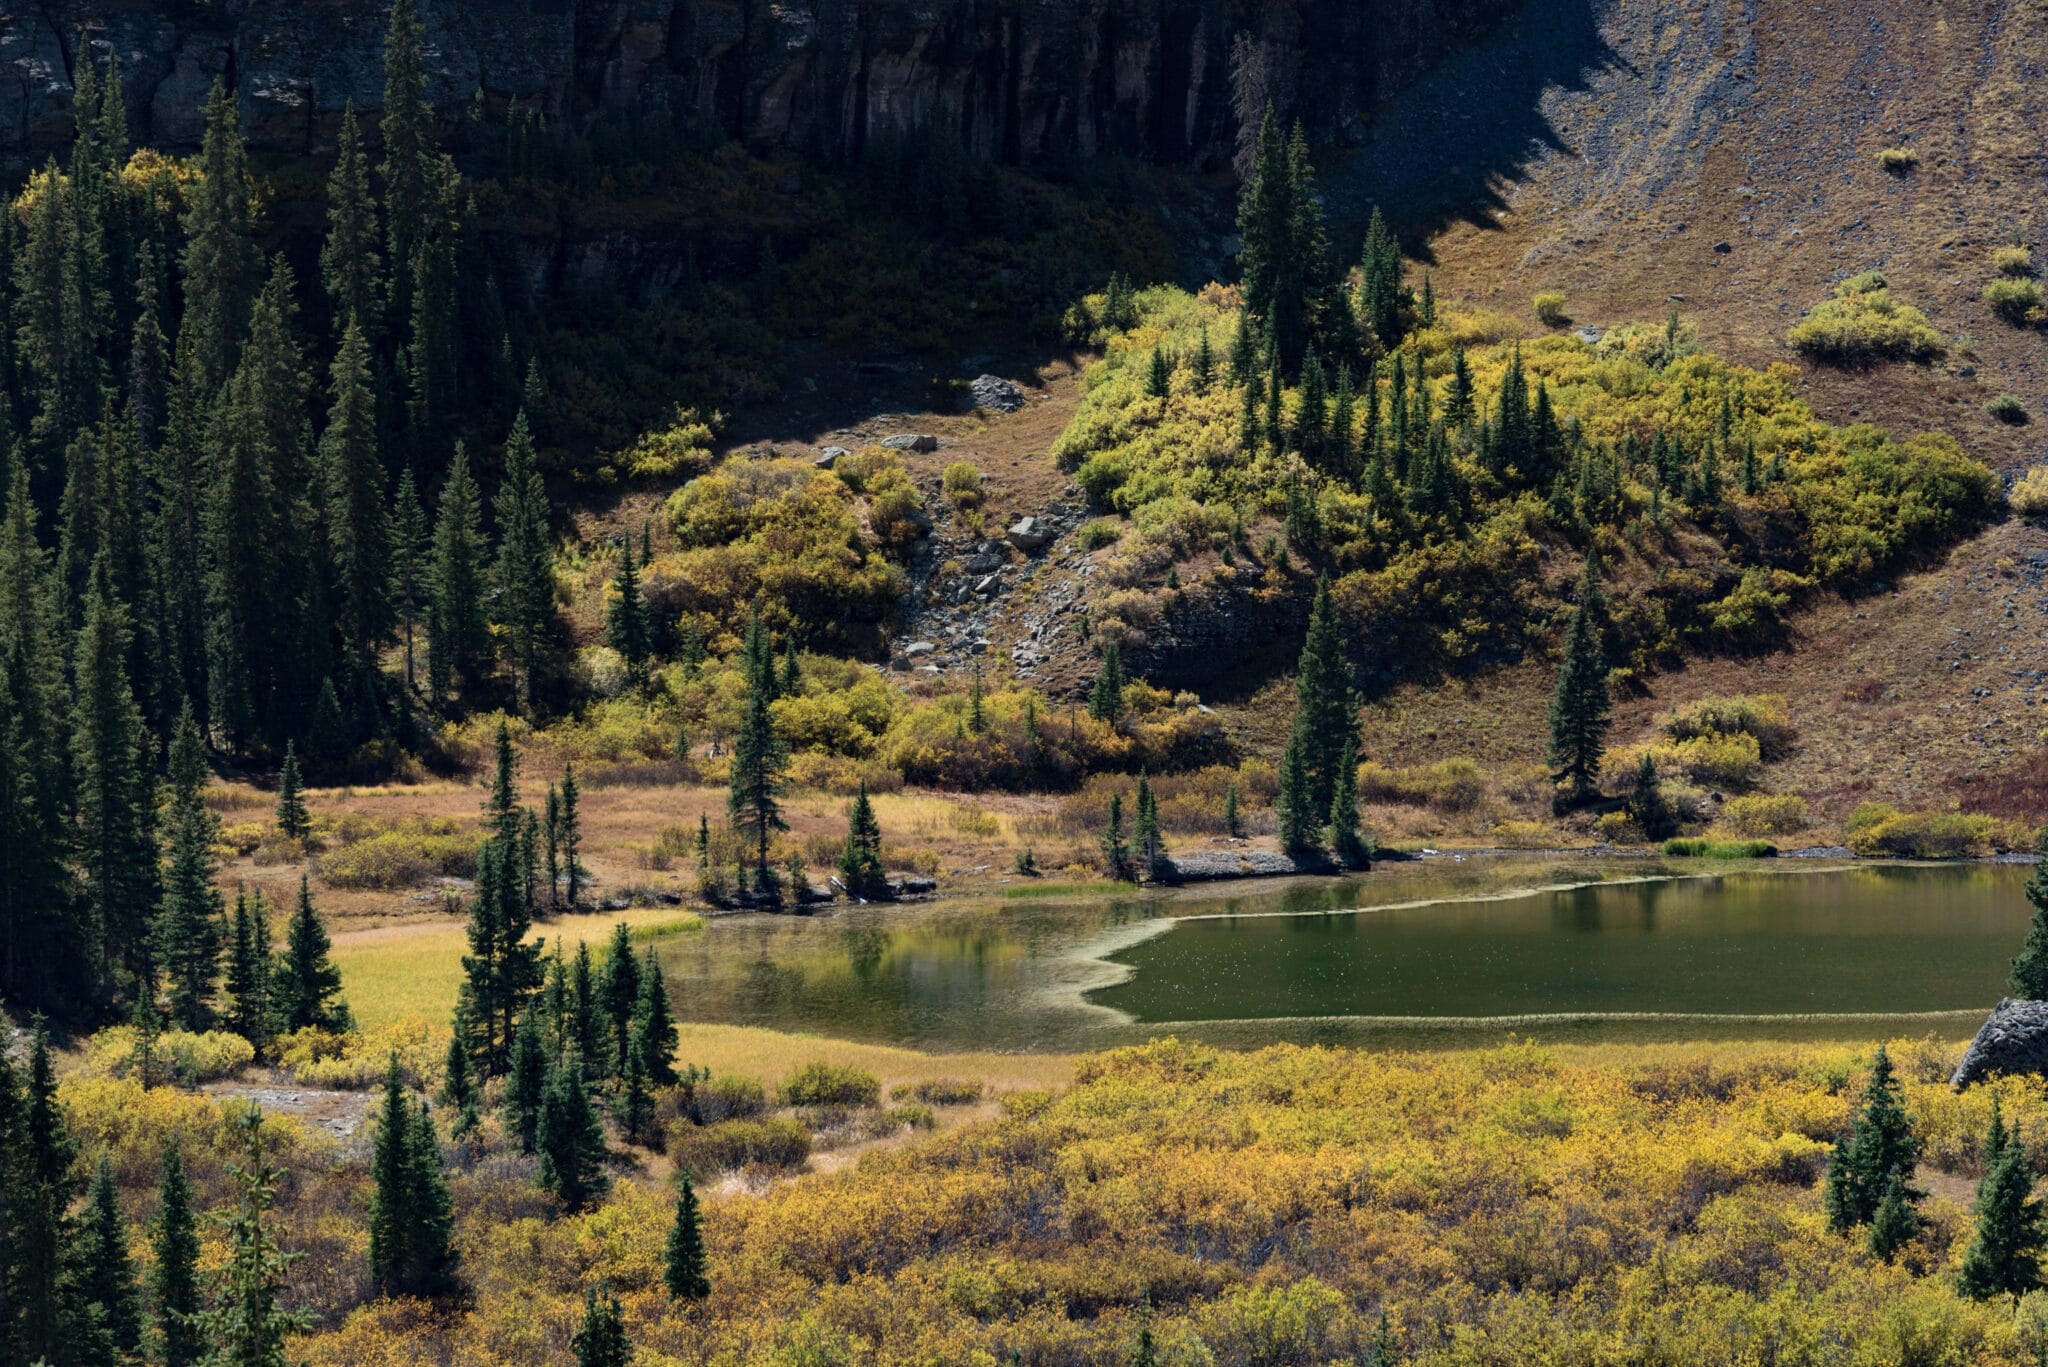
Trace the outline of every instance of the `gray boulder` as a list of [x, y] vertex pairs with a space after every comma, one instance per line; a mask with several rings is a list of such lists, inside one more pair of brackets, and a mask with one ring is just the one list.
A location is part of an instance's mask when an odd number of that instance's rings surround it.
[[1958, 1089], [1996, 1074], [2048, 1074], [2048, 1002], [2005, 998], [1998, 1003], [1977, 1032], [1950, 1081]]
[[937, 438], [931, 434], [912, 434], [906, 433], [887, 436], [882, 440], [881, 445], [887, 448], [923, 452], [930, 452], [937, 448]]
[[972, 405], [977, 409], [1007, 413], [1016, 411], [1024, 406], [1025, 398], [1021, 389], [1014, 383], [995, 375], [984, 373], [971, 382], [970, 389]]
[[847, 448], [835, 445], [829, 445], [822, 448], [812, 462], [815, 467], [828, 470], [833, 468], [839, 459], [850, 454]]
[[1050, 532], [1041, 520], [1032, 516], [1024, 516], [1007, 528], [1006, 535], [1011, 544], [1022, 550], [1032, 550], [1044, 545], [1050, 538]]

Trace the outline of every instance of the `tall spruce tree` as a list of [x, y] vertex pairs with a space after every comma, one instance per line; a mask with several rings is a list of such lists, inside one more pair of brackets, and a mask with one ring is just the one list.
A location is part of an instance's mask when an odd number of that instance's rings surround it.
[[1171, 870], [1166, 857], [1167, 846], [1161, 829], [1157, 800], [1146, 775], [1141, 771], [1135, 799], [1135, 815], [1133, 841], [1136, 863], [1148, 878], [1155, 880], [1165, 877]]
[[473, 897], [467, 931], [469, 952], [463, 956], [463, 1002], [475, 1032], [471, 1050], [487, 1076], [505, 1072], [520, 1014], [540, 980], [540, 945], [528, 943], [532, 919], [516, 861], [517, 843], [501, 835], [486, 839], [479, 853], [477, 887]]
[[448, 1288], [454, 1264], [451, 1203], [432, 1124], [424, 1104], [415, 1104], [409, 1094], [394, 1050], [389, 1063], [371, 1165], [374, 1184], [369, 1219], [371, 1280], [386, 1293], [432, 1296]]
[[1133, 862], [1125, 825], [1123, 796], [1120, 792], [1111, 794], [1099, 845], [1103, 858], [1105, 872], [1113, 879], [1120, 881], [1135, 881], [1137, 872]]
[[225, 1014], [227, 1026], [260, 1050], [267, 1045], [272, 1033], [271, 982], [273, 972], [268, 904], [259, 890], [252, 898], [246, 889], [238, 888], [232, 919], [225, 979], [227, 1002]]
[[849, 809], [847, 837], [836, 865], [839, 877], [849, 896], [866, 900], [875, 900], [887, 896], [887, 880], [881, 856], [881, 831], [863, 779]]
[[484, 613], [483, 539], [480, 527], [481, 509], [477, 485], [469, 473], [465, 448], [458, 442], [440, 498], [427, 583], [430, 690], [438, 699], [479, 681], [490, 665], [491, 640]]
[[201, 1335], [208, 1348], [207, 1367], [287, 1367], [286, 1336], [311, 1328], [311, 1316], [282, 1308], [288, 1288], [287, 1271], [298, 1257], [279, 1248], [269, 1214], [280, 1174], [264, 1155], [260, 1112], [250, 1108], [235, 1121], [243, 1151], [243, 1161], [229, 1166], [238, 1190], [235, 1209], [221, 1220], [228, 1245], [227, 1260], [215, 1274], [210, 1305], [198, 1318]]
[[346, 102], [339, 131], [337, 158], [327, 184], [328, 209], [327, 230], [320, 256], [321, 279], [337, 329], [344, 330], [353, 322], [366, 337], [376, 337], [384, 299], [378, 217], [370, 182], [369, 168], [352, 99]]
[[1324, 813], [1315, 805], [1307, 756], [1307, 740], [1298, 723], [1284, 749], [1279, 770], [1279, 789], [1275, 799], [1281, 850], [1297, 859], [1312, 858], [1321, 853], [1319, 834]]
[[129, 1252], [129, 1231], [120, 1211], [118, 1190], [110, 1161], [103, 1152], [91, 1180], [72, 1255], [78, 1278], [78, 1296], [95, 1320], [97, 1329], [115, 1352], [130, 1360], [139, 1352], [142, 1334], [142, 1314], [135, 1268]]
[[385, 470], [378, 451], [377, 420], [369, 346], [359, 322], [352, 317], [346, 323], [331, 372], [332, 402], [320, 447], [323, 516], [342, 640], [358, 672], [374, 670], [376, 653], [394, 625], [390, 596], [392, 543], [385, 491]]
[[32, 1034], [28, 1073], [6, 1189], [8, 1223], [5, 1233], [10, 1261], [5, 1287], [17, 1362], [69, 1362], [78, 1343], [80, 1307], [66, 1273], [72, 1226], [68, 1213], [77, 1189], [71, 1173], [77, 1149], [66, 1130], [47, 1033], [38, 1023]]
[[188, 708], [180, 719], [171, 744], [169, 798], [170, 849], [161, 898], [152, 931], [155, 962], [164, 974], [170, 1014], [180, 1029], [197, 1032], [210, 1028], [213, 1020], [212, 999], [219, 970], [225, 915], [224, 901], [214, 882], [218, 867], [213, 851], [218, 834], [218, 820], [205, 806], [202, 795], [205, 770], [198, 729]]
[[506, 448], [505, 472], [495, 504], [499, 535], [495, 575], [497, 594], [496, 619], [506, 631], [510, 659], [522, 697], [529, 707], [535, 706], [553, 613], [553, 576], [547, 526], [547, 502], [543, 481], [537, 467], [526, 415], [522, 411], [516, 418]]
[[689, 1173], [685, 1172], [680, 1176], [675, 1218], [665, 1244], [663, 1282], [672, 1298], [681, 1301], [698, 1301], [708, 1297], [711, 1289], [708, 1273], [708, 1261], [701, 1230], [699, 1204]]
[[1600, 605], [1592, 560], [1567, 635], [1549, 712], [1550, 753], [1560, 806], [1578, 805], [1597, 793], [1599, 766], [1611, 717], [1606, 660], [1600, 644]]
[[308, 1027], [339, 1033], [349, 1028], [351, 1017], [346, 1003], [341, 997], [341, 975], [330, 958], [331, 940], [311, 897], [308, 877], [302, 873], [299, 894], [287, 928], [285, 949], [272, 978], [270, 992], [275, 1027], [284, 1034]]
[[604, 1135], [588, 1095], [581, 1069], [572, 1060], [555, 1070], [544, 1092], [537, 1121], [536, 1147], [540, 1158], [538, 1184], [559, 1198], [572, 1211], [584, 1210], [602, 1190], [604, 1182], [602, 1160], [605, 1150]]
[[178, 335], [183, 362], [193, 370], [190, 379], [202, 395], [216, 392], [236, 366], [260, 278], [260, 259], [253, 240], [246, 156], [235, 97], [216, 79], [206, 102], [204, 138], [184, 224], [183, 287], [184, 312]]
[[640, 987], [640, 963], [633, 950], [630, 932], [624, 920], [615, 923], [607, 954], [601, 996], [608, 1031], [613, 1075], [623, 1078], [632, 1044], [634, 1016], [639, 1003]]
[[503, 1101], [507, 1122], [522, 1152], [531, 1154], [536, 1151], [539, 1115], [551, 1076], [551, 1065], [538, 1014], [530, 1009], [521, 1016], [506, 1073]]
[[389, 523], [391, 535], [388, 593], [404, 648], [404, 698], [409, 699], [415, 684], [415, 637], [428, 602], [428, 558], [431, 538], [412, 469], [408, 466], [401, 470]]
[[1376, 204], [1370, 218], [1361, 258], [1360, 321], [1370, 327], [1380, 346], [1390, 351], [1398, 347], [1402, 339], [1401, 298], [1402, 259], [1399, 243]]
[[[769, 707], [774, 691], [772, 663], [763, 650], [760, 658], [747, 661], [747, 690], [739, 730], [733, 742], [727, 807], [733, 825], [746, 839], [756, 861], [758, 882], [764, 894], [772, 889], [774, 876], [768, 855], [775, 833], [789, 829], [782, 815], [780, 801], [788, 755], [787, 745], [774, 729]], [[750, 624], [750, 631], [761, 637], [757, 624]]]
[[311, 818], [306, 802], [296, 751], [296, 742], [288, 739], [280, 771], [277, 796], [274, 808], [274, 817], [280, 832], [289, 839], [303, 840], [310, 834]]
[[1920, 1149], [1885, 1047], [1878, 1046], [1871, 1074], [1848, 1134], [1836, 1144], [1822, 1192], [1829, 1228], [1838, 1232], [1870, 1222], [1893, 1175], [1909, 1182]]
[[1369, 868], [1372, 854], [1371, 844], [1361, 833], [1357, 797], [1357, 759], [1355, 739], [1347, 738], [1346, 746], [1340, 753], [1335, 776], [1329, 818], [1328, 840], [1331, 853], [1340, 863], [1352, 868]]
[[581, 833], [579, 804], [580, 794], [573, 762], [566, 763], [558, 792], [555, 828], [555, 838], [561, 874], [564, 884], [562, 894], [565, 904], [572, 910], [579, 906], [587, 872], [580, 859]]
[[135, 973], [147, 967], [147, 909], [155, 905], [157, 878], [151, 744], [124, 665], [129, 641], [129, 615], [114, 593], [106, 555], [95, 560], [74, 658], [74, 705], [70, 746], [78, 815], [77, 848], [85, 885], [86, 914], [105, 964]]
[[1301, 740], [1301, 757], [1307, 778], [1305, 819], [1319, 828], [1329, 814], [1342, 755], [1348, 745], [1355, 755], [1357, 728], [1353, 678], [1327, 575], [1319, 581], [1298, 666], [1293, 734]]
[[1090, 716], [1114, 725], [1119, 721], [1124, 711], [1126, 679], [1121, 660], [1120, 647], [1115, 639], [1105, 640], [1095, 681], [1091, 690], [1088, 707]]
[[1994, 1109], [1993, 1123], [1996, 1145], [1988, 1143], [1989, 1163], [1974, 1200], [1975, 1229], [1956, 1282], [1959, 1292], [1970, 1299], [1983, 1300], [2000, 1295], [2020, 1296], [2041, 1286], [2040, 1253], [2045, 1240], [2041, 1204], [2032, 1197], [2033, 1177], [2024, 1143], [2003, 1132], [2002, 1120]]
[[387, 249], [390, 265], [389, 316], [400, 324], [412, 314], [415, 256], [427, 231], [431, 211], [429, 179], [433, 154], [432, 112], [425, 99], [426, 81], [423, 60], [425, 29], [412, 0], [394, 0], [385, 41], [384, 60], [385, 85], [381, 128], [385, 157], [379, 168], [383, 183], [387, 225]]
[[198, 1273], [200, 1246], [192, 1204], [192, 1189], [185, 1173], [181, 1150], [175, 1141], [166, 1141], [161, 1158], [157, 1212], [150, 1226], [151, 1261], [148, 1280], [153, 1331], [151, 1360], [165, 1367], [196, 1367], [204, 1353], [204, 1342], [198, 1319], [201, 1309]]
[[642, 601], [639, 580], [639, 567], [635, 564], [632, 537], [623, 539], [619, 568], [613, 580], [613, 595], [607, 607], [606, 641], [623, 659], [635, 683], [644, 682], [646, 665], [651, 651], [649, 624], [645, 605]]
[[651, 945], [646, 951], [641, 968], [639, 996], [636, 1005], [633, 1026], [636, 1042], [641, 1050], [651, 1085], [659, 1087], [675, 1085], [678, 1076], [674, 1064], [678, 1036], [658, 955]]

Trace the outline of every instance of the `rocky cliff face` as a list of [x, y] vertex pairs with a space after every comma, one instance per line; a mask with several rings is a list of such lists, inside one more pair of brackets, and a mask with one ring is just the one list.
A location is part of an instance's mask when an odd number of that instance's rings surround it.
[[[419, 0], [429, 37], [430, 98], [451, 122], [481, 98], [493, 110], [512, 102], [572, 121], [644, 103], [673, 111], [758, 146], [847, 158], [884, 132], [942, 118], [958, 123], [975, 153], [1024, 164], [1063, 155], [1127, 154], [1175, 165], [1216, 165], [1228, 159], [1235, 134], [1230, 51], [1240, 33], [1258, 47], [1270, 92], [1326, 140], [1358, 137], [1375, 100], [1514, 7], [1516, 0]], [[328, 150], [345, 103], [369, 112], [381, 103], [385, 0], [47, 0], [0, 13], [0, 154], [19, 162], [60, 148], [70, 137], [71, 74], [83, 50], [118, 58], [137, 139], [175, 147], [197, 143], [205, 90], [219, 77], [237, 90], [253, 145], [272, 153]]]

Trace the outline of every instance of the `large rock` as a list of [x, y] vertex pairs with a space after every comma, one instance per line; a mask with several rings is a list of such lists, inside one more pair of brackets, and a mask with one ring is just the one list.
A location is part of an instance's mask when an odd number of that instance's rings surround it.
[[1979, 1029], [1950, 1081], [1958, 1089], [1996, 1074], [2048, 1074], [2048, 1002], [2002, 998]]
[[[1003, 5], [984, 0], [788, 0], [774, 5], [717, 0], [420, 0], [429, 100], [452, 129], [479, 95], [493, 117], [511, 104], [580, 127], [607, 111], [675, 110], [720, 137], [847, 162], [897, 129], [957, 127], [971, 154], [1018, 164], [1088, 155], [1130, 157], [1177, 165], [1223, 166], [1235, 147], [1229, 52], [1239, 34], [1259, 45], [1276, 87], [1294, 93], [1290, 109], [1318, 139], [1358, 139], [1376, 102], [1517, 6], [1517, 0], [1042, 0]], [[75, 42], [81, 33], [99, 61], [118, 52], [137, 140], [181, 148], [197, 142], [205, 90], [215, 74], [232, 78], [254, 147], [269, 152], [330, 151], [342, 107], [352, 99], [373, 135], [381, 105], [386, 0], [49, 0], [0, 15], [0, 156], [22, 165], [68, 141]]]

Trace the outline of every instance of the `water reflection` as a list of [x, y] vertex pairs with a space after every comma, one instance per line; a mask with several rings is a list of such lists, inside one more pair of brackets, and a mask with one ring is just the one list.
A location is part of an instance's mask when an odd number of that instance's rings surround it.
[[[1657, 864], [1532, 859], [1383, 867], [1366, 878], [1239, 886], [1223, 892], [970, 900], [896, 908], [857, 907], [819, 918], [733, 917], [661, 945], [665, 968], [683, 1018], [756, 1024], [935, 1049], [1067, 1049], [1099, 1047], [1170, 1030], [1239, 1045], [1273, 1040], [1426, 1043], [1506, 1017], [1542, 1016], [1545, 1038], [1712, 1033], [1699, 1017], [1780, 1017], [1741, 1033], [1800, 1034], [1821, 1028], [1792, 1016], [1849, 1014], [1876, 1022], [1924, 1012], [1955, 1012], [1958, 1026], [1994, 998], [2025, 921], [2024, 867], [1859, 867], [1830, 872], [1768, 871], [1659, 882]], [[1689, 1025], [1623, 1020], [1634, 1013], [1687, 1017]], [[1501, 898], [1505, 891], [1554, 886], [1558, 890]]]

